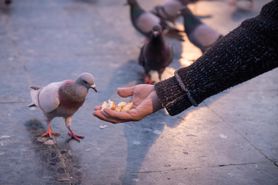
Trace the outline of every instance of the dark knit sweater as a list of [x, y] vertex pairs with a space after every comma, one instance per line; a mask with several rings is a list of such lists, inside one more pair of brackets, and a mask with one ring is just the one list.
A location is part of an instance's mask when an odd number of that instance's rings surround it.
[[235, 85], [248, 80], [272, 69], [278, 66], [278, 0], [274, 0], [263, 7], [259, 15], [254, 18], [246, 20], [237, 28], [218, 41], [216, 44], [209, 49], [194, 63], [188, 67], [177, 70], [175, 76], [156, 84], [155, 89], [162, 106], [166, 108], [170, 115], [175, 115], [193, 105], [197, 105], [205, 99]]

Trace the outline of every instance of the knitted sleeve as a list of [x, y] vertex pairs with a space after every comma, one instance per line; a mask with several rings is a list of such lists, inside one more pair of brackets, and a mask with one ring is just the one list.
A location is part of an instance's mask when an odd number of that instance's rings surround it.
[[260, 13], [257, 17], [244, 21], [240, 26], [222, 38], [194, 63], [188, 67], [177, 70], [175, 76], [156, 84], [155, 87], [156, 92], [162, 104], [162, 106], [166, 108], [170, 115], [175, 115], [193, 105], [197, 105], [205, 99], [235, 85], [248, 80], [272, 69], [278, 66], [278, 0], [274, 0], [263, 7]]

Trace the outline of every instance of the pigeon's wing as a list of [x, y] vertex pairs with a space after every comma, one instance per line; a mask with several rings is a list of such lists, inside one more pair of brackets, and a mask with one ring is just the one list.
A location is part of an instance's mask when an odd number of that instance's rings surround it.
[[39, 100], [39, 107], [46, 113], [52, 112], [54, 110], [58, 107], [60, 103], [59, 96], [59, 89], [62, 85], [65, 82], [53, 82], [55, 83], [51, 83], [41, 89], [38, 100]]

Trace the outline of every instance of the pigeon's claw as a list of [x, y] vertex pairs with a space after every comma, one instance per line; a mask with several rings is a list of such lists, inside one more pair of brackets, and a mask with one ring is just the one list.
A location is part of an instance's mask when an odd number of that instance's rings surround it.
[[153, 82], [150, 77], [147, 75], [145, 76], [144, 77], [144, 83], [147, 84], [154, 84], [154, 80]]
[[42, 134], [41, 133], [41, 137], [48, 137], [52, 138], [53, 136], [57, 137], [61, 135], [60, 134], [55, 132], [53, 132], [51, 128], [48, 128], [47, 131]]
[[84, 139], [84, 136], [82, 136], [78, 135], [71, 131], [72, 132], [68, 132], [68, 135], [73, 139], [79, 142], [80, 142], [80, 139]]

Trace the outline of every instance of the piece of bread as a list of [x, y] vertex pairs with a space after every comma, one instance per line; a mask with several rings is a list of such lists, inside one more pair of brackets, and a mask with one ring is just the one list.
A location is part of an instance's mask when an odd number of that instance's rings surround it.
[[104, 101], [101, 106], [101, 110], [103, 110], [105, 108], [115, 110], [116, 109], [116, 105], [115, 102], [109, 99], [108, 101]]
[[132, 108], [133, 104], [134, 103], [130, 102], [126, 104], [121, 110], [122, 112], [130, 110]]
[[131, 102], [127, 103], [122, 101], [123, 102], [119, 102], [116, 106], [116, 103], [113, 101], [109, 99], [109, 100], [103, 102], [101, 106], [101, 110], [105, 109], [105, 108], [117, 111], [117, 112], [121, 112], [130, 110], [132, 107], [133, 103]]

